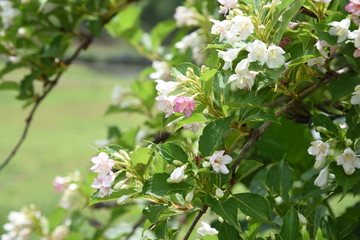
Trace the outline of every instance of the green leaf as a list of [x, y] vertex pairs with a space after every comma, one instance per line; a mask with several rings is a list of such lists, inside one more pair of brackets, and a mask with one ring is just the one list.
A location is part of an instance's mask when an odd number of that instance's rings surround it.
[[211, 210], [221, 217], [232, 226], [235, 228], [239, 231], [241, 231], [241, 228], [239, 222], [237, 218], [237, 202], [234, 198], [230, 198], [224, 201], [221, 201], [217, 199], [210, 196], [209, 196], [206, 201]]
[[154, 223], [158, 221], [158, 219], [163, 211], [166, 209], [167, 209], [168, 206], [164, 204], [156, 204], [154, 205], [148, 205], [148, 206], [144, 208], [142, 213], [148, 218], [151, 223]]
[[164, 220], [159, 221], [156, 225], [153, 231], [155, 233], [156, 239], [164, 239], [166, 235], [168, 227], [167, 228], [168, 219], [164, 219]]
[[237, 201], [239, 209], [246, 215], [247, 215], [261, 222], [269, 222], [270, 216], [270, 212], [271, 210], [268, 201], [263, 197], [257, 194], [249, 193], [242, 193], [238, 194], [235, 194], [234, 197]]
[[292, 240], [296, 240], [300, 239], [300, 226], [299, 222], [298, 215], [297, 211], [292, 207], [291, 208], [285, 216], [283, 220], [284, 223], [283, 224], [281, 229], [280, 236], [285, 240], [291, 239]]
[[218, 69], [211, 69], [207, 71], [206, 72], [201, 74], [200, 79], [200, 80], [205, 81], [207, 81], [211, 79], [215, 76], [218, 71]]
[[188, 161], [188, 156], [187, 154], [181, 147], [174, 143], [166, 143], [158, 146], [159, 152], [161, 156], [167, 160], [169, 164], [173, 164], [171, 163], [175, 160], [181, 161], [183, 163], [189, 162]]
[[228, 131], [230, 128], [230, 118], [225, 118], [221, 119], [218, 119], [214, 121], [209, 123], [204, 129], [202, 135], [200, 136], [199, 143], [199, 149], [203, 157], [208, 156], [210, 156], [218, 147], [224, 143], [224, 136]]
[[241, 236], [240, 238], [238, 230], [226, 222], [225, 222], [221, 224], [221, 226], [220, 230], [218, 234], [218, 238], [220, 239], [237, 240], [241, 240]]
[[137, 148], [133, 153], [131, 157], [131, 164], [132, 166], [138, 174], [139, 176], [143, 177], [145, 173], [153, 152], [153, 149], [144, 147], [142, 148]]
[[355, 170], [355, 172], [351, 175], [347, 175], [344, 171], [343, 167], [340, 165], [341, 166], [336, 165], [336, 162], [333, 162], [330, 166], [335, 176], [336, 182], [338, 184], [342, 187], [342, 195], [340, 201], [345, 197], [346, 193], [350, 191], [354, 186], [356, 184], [360, 181], [360, 172], [359, 170]]
[[167, 180], [168, 179], [170, 175], [165, 173], [159, 173], [155, 174], [150, 178], [146, 181], [143, 187], [143, 193], [149, 195], [159, 198], [161, 198], [169, 194], [174, 193], [180, 193], [184, 194], [191, 186], [188, 184], [184, 182], [176, 183], [168, 183]]
[[246, 235], [249, 239], [250, 240], [255, 240], [258, 232], [262, 224], [259, 222], [252, 220], [251, 220], [248, 225], [248, 229], [245, 233]]
[[163, 41], [172, 31], [176, 29], [176, 22], [173, 20], [166, 20], [168, 21], [163, 21], [157, 24], [153, 29], [150, 34], [152, 43], [152, 49], [156, 51]]
[[184, 126], [188, 124], [199, 123], [207, 122], [209, 120], [206, 117], [199, 113], [195, 113], [190, 116], [191, 117], [180, 119], [182, 120], [178, 121], [176, 126], [175, 131]]
[[106, 115], [117, 113], [128, 112], [145, 113], [137, 106], [132, 107], [130, 106], [112, 105], [110, 106], [109, 106], [105, 113], [105, 115]]
[[275, 164], [270, 168], [267, 174], [266, 179], [266, 184], [270, 189], [270, 190], [278, 196], [280, 196], [286, 201], [288, 198], [288, 193], [292, 186], [292, 182], [291, 179], [292, 175], [292, 171], [287, 163], [283, 160], [282, 161]]
[[194, 70], [195, 75], [200, 76], [200, 68], [195, 65], [191, 63], [187, 62], [183, 63], [182, 63], [176, 66], [176, 68], [174, 68], [171, 70], [171, 74], [174, 78], [175, 77], [183, 75], [181, 76], [186, 76], [187, 69], [190, 68]]
[[339, 134], [337, 126], [336, 126], [330, 118], [322, 114], [314, 114], [312, 120], [315, 126], [321, 126], [325, 128], [336, 135], [338, 135]]
[[248, 160], [246, 161], [242, 161], [239, 166], [236, 175], [238, 176], [237, 178], [239, 181], [244, 178], [246, 177], [255, 171], [262, 166], [263, 166], [263, 164], [257, 161], [253, 160]]
[[360, 83], [360, 79], [359, 77], [351, 76], [344, 76], [336, 79], [332, 81], [331, 82], [329, 86], [330, 94], [331, 92], [332, 98], [331, 98], [334, 102], [337, 100], [343, 97], [350, 95], [354, 90], [355, 86], [359, 85]]
[[143, 81], [143, 82], [138, 81], [134, 81], [132, 85], [132, 89], [135, 95], [141, 100], [142, 104], [146, 107], [148, 111], [151, 111], [154, 105], [157, 94], [155, 87], [155, 82], [151, 80], [147, 81]]
[[18, 90], [19, 86], [19, 84], [15, 82], [5, 81], [4, 82], [0, 82], [0, 91], [7, 90]]

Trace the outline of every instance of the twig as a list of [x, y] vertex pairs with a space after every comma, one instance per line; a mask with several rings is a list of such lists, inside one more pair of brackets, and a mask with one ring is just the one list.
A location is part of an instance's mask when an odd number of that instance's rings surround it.
[[206, 214], [206, 212], [208, 208], [209, 207], [205, 205], [199, 212], [198, 214], [192, 223], [186, 234], [184, 238], [184, 240], [187, 240], [190, 236], [193, 230], [200, 219], [205, 212]]
[[[308, 87], [299, 94], [298, 94], [297, 98], [292, 99], [292, 100], [282, 107], [276, 112], [275, 116], [278, 117], [282, 115], [297, 104], [297, 103], [305, 98], [314, 92], [321, 87], [325, 85], [331, 81], [339, 76], [339, 74], [335, 72], [329, 72], [323, 79], [323, 80], [319, 82]], [[238, 157], [235, 162], [232, 166], [232, 172], [231, 185], [235, 184], [236, 176], [236, 169], [240, 162], [243, 156], [261, 136], [264, 132], [272, 123], [273, 122], [267, 121], [259, 128], [253, 131], [250, 138], [240, 151], [238, 155]]]
[[131, 231], [127, 236], [125, 239], [125, 240], [129, 240], [131, 236], [135, 233], [136, 229], [146, 220], [146, 217], [144, 216], [142, 216], [133, 226]]

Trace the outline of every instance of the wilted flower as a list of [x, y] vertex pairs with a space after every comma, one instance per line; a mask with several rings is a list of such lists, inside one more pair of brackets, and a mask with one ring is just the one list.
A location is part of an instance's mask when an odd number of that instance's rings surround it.
[[255, 40], [254, 42], [247, 44], [246, 49], [249, 53], [247, 59], [251, 62], [259, 61], [260, 63], [260, 65], [264, 65], [268, 58], [267, 47], [265, 43], [260, 40]]
[[285, 52], [282, 48], [274, 45], [270, 45], [267, 50], [267, 58], [266, 63], [269, 68], [274, 68], [279, 67], [285, 64], [285, 58], [283, 55]]
[[234, 48], [236, 49], [231, 49], [226, 51], [222, 51], [218, 50], [218, 54], [219, 58], [223, 59], [225, 63], [223, 67], [223, 70], [232, 69], [232, 62], [235, 60], [239, 53], [241, 49], [239, 48]]
[[211, 164], [214, 171], [218, 173], [228, 174], [229, 172], [229, 171], [225, 165], [231, 163], [232, 159], [229, 155], [222, 155], [226, 152], [223, 150], [221, 151], [216, 151], [210, 158], [210, 164]]
[[186, 117], [190, 117], [192, 115], [192, 111], [195, 109], [194, 105], [194, 101], [193, 99], [188, 97], [181, 96], [179, 97], [178, 97], [174, 100], [175, 106], [173, 110], [178, 113], [182, 112], [184, 113]]
[[173, 108], [175, 104], [174, 99], [175, 101], [175, 96], [166, 96], [162, 95], [155, 98], [158, 102], [157, 106], [158, 110], [162, 111], [166, 113], [165, 117], [168, 118], [173, 112]]
[[343, 153], [337, 156], [336, 159], [337, 165], [342, 165], [344, 170], [347, 175], [351, 175], [354, 173], [355, 169], [356, 168], [360, 168], [360, 160], [356, 155], [352, 149], [348, 148], [346, 149], [345, 149]]
[[188, 8], [184, 6], [178, 6], [174, 15], [174, 17], [176, 21], [177, 26], [181, 27], [188, 26], [194, 26], [198, 25], [198, 22], [196, 10], [193, 8]]
[[108, 154], [104, 153], [105, 152], [100, 152], [98, 155], [98, 156], [93, 157], [91, 160], [95, 165], [90, 168], [90, 170], [98, 174], [99, 177], [103, 177], [109, 174], [109, 171], [110, 173], [112, 168], [115, 164], [115, 163], [111, 158], [110, 160]]
[[167, 180], [167, 182], [172, 183], [179, 183], [185, 179], [187, 178], [187, 174], [186, 176], [185, 173], [186, 165], [180, 167], [178, 167], [172, 172], [170, 176]]
[[311, 145], [307, 150], [310, 155], [316, 156], [315, 161], [316, 159], [314, 166], [315, 169], [320, 169], [324, 165], [326, 157], [331, 153], [330, 150], [330, 145], [327, 143], [320, 140], [316, 140], [316, 141], [311, 142], [312, 147]]
[[198, 227], [197, 233], [198, 233], [202, 236], [209, 235], [213, 235], [218, 234], [218, 231], [214, 228], [210, 228], [212, 227], [208, 224], [202, 221], [201, 223], [202, 225], [199, 229]]
[[353, 95], [350, 100], [351, 104], [355, 105], [358, 104], [360, 105], [360, 85], [358, 85], [355, 87], [355, 91], [351, 94]]
[[222, 14], [227, 14], [229, 10], [235, 7], [236, 7], [237, 3], [237, 0], [217, 0], [222, 6], [220, 7], [220, 11], [217, 13]]
[[314, 184], [316, 186], [320, 187], [322, 189], [326, 188], [328, 186], [328, 182], [330, 177], [330, 173], [329, 172], [328, 167], [325, 167], [325, 168], [321, 170], [317, 178], [315, 179]]
[[334, 21], [329, 23], [329, 24], [327, 25], [332, 26], [329, 30], [329, 34], [331, 35], [338, 36], [338, 40], [337, 41], [338, 43], [343, 42], [347, 38], [349, 34], [350, 20], [351, 19], [347, 18], [340, 21], [341, 22]]

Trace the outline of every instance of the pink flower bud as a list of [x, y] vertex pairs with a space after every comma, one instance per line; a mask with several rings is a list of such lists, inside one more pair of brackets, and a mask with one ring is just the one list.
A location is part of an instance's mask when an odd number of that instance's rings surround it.
[[184, 113], [186, 117], [190, 117], [192, 115], [192, 111], [195, 109], [194, 106], [194, 101], [192, 98], [181, 96], [182, 97], [177, 97], [174, 101], [175, 104], [174, 111], [175, 112], [179, 113], [182, 112]]

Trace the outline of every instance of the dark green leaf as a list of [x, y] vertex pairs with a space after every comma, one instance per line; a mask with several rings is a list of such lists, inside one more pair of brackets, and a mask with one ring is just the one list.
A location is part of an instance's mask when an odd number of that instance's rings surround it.
[[270, 216], [270, 210], [271, 210], [268, 202], [265, 198], [257, 194], [249, 193], [241, 193], [239, 194], [235, 194], [234, 197], [237, 200], [239, 209], [246, 215], [247, 215], [259, 221], [264, 222], [269, 222]]
[[19, 84], [15, 82], [5, 81], [6, 82], [1, 82], [0, 85], [0, 91], [7, 90], [18, 90], [19, 86]]
[[153, 223], [157, 222], [159, 217], [164, 210], [167, 209], [167, 205], [161, 204], [157, 204], [153, 205], [149, 205], [145, 208], [143, 210], [143, 214], [148, 218], [151, 223]]
[[172, 164], [173, 161], [176, 160], [183, 162], [181, 163], [186, 163], [188, 160], [188, 156], [187, 154], [181, 147], [174, 143], [166, 143], [158, 146], [159, 152], [161, 156], [167, 160], [169, 164]]
[[336, 162], [333, 162], [330, 166], [335, 176], [336, 181], [342, 188], [342, 196], [340, 200], [342, 200], [346, 193], [352, 189], [354, 185], [360, 181], [360, 171], [358, 170], [357, 170], [351, 175], [347, 175], [344, 171], [343, 167], [340, 165], [341, 166], [336, 165]]
[[300, 226], [299, 222], [298, 215], [297, 211], [292, 207], [285, 216], [283, 220], [284, 223], [283, 223], [280, 234], [283, 240], [296, 240], [300, 239]]
[[237, 172], [237, 179], [240, 180], [246, 177], [255, 171], [262, 166], [263, 166], [263, 164], [257, 161], [252, 160], [248, 160], [246, 161], [242, 161], [239, 166]]
[[325, 128], [336, 135], [338, 134], [338, 129], [337, 127], [330, 118], [322, 114], [314, 114], [312, 119], [315, 126], [321, 126]]
[[237, 217], [237, 202], [234, 198], [230, 198], [224, 201], [221, 201], [210, 196], [207, 199], [207, 203], [211, 210], [221, 217], [232, 226], [238, 230], [239, 231], [241, 231], [240, 225], [238, 220]]
[[288, 193], [292, 186], [292, 182], [291, 179], [292, 175], [292, 171], [287, 163], [283, 160], [283, 161], [277, 163], [272, 166], [269, 170], [266, 177], [266, 183], [270, 190], [278, 196], [280, 196], [285, 200], [289, 199], [288, 198]]
[[220, 239], [237, 240], [241, 240], [241, 238], [237, 229], [230, 225], [226, 222], [225, 222], [221, 224], [221, 226], [220, 230], [218, 234], [218, 238]]

